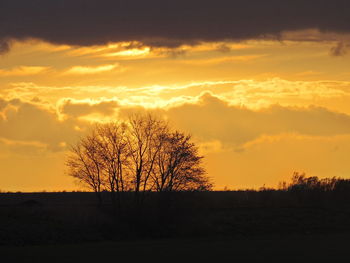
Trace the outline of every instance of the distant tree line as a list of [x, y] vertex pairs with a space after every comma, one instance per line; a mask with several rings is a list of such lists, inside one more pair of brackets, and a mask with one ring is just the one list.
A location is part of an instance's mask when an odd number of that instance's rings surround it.
[[322, 178], [320, 179], [316, 176], [307, 177], [305, 173], [301, 173], [295, 172], [292, 177], [290, 183], [283, 182], [279, 184], [279, 190], [294, 191], [334, 191], [338, 192], [349, 191], [350, 193], [350, 179], [339, 178], [335, 177], [329, 178]]
[[171, 128], [167, 121], [150, 114], [136, 114], [123, 121], [118, 121], [95, 125], [91, 132], [79, 140], [76, 144], [72, 145], [66, 163], [69, 175], [73, 177], [96, 193], [100, 204], [101, 200], [101, 191], [110, 191], [113, 202], [121, 202], [120, 194], [124, 192], [133, 192], [137, 202], [142, 202], [147, 192], [160, 192], [204, 190], [210, 190], [212, 185], [202, 165], [203, 156], [199, 155], [197, 146], [193, 143], [190, 135]]

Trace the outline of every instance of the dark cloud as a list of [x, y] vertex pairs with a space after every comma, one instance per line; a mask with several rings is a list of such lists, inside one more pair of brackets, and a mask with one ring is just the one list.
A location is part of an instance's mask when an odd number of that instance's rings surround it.
[[10, 50], [10, 41], [5, 39], [1, 39], [0, 37], [0, 55], [6, 53]]
[[0, 6], [0, 53], [9, 49], [8, 39], [19, 39], [36, 38], [55, 43], [85, 46], [117, 41], [131, 41], [136, 40], [152, 46], [161, 46], [176, 47], [184, 43], [194, 44], [200, 41], [238, 40], [265, 37], [272, 37], [279, 38], [281, 32], [287, 30], [298, 30], [314, 28], [327, 32], [350, 32], [350, 2], [346, 0], [264, 0], [219, 0], [215, 1], [207, 0], [202, 1], [194, 0], [98, 0], [1, 0]]
[[224, 44], [222, 44], [217, 47], [217, 51], [224, 53], [227, 53], [231, 51], [231, 48], [228, 46]]
[[181, 48], [181, 47], [179, 48], [175, 48], [167, 49], [163, 51], [159, 52], [159, 54], [163, 54], [170, 57], [174, 58], [183, 57], [187, 54], [187, 50]]
[[338, 42], [337, 45], [331, 48], [330, 53], [333, 56], [344, 56], [347, 52], [347, 44], [342, 42]]

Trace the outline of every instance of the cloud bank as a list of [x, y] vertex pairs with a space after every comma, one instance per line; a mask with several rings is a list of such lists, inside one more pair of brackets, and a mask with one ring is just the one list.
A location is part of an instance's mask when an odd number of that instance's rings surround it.
[[279, 38], [284, 31], [303, 30], [313, 28], [325, 32], [349, 33], [350, 2], [345, 0], [288, 0], [284, 1], [276, 0], [220, 0], [214, 1], [180, 0], [176, 1], [162, 0], [68, 0], [37, 0], [33, 1], [21, 0], [2, 0], [0, 4], [0, 52], [6, 52], [12, 39], [21, 40], [31, 38], [39, 39], [53, 43], [86, 46], [102, 44], [112, 42], [137, 40], [151, 46], [163, 46], [174, 47], [184, 44], [193, 44], [199, 41], [241, 40], [265, 37]]
[[[33, 188], [44, 185], [43, 178], [50, 178], [44, 187], [53, 187], [52, 181], [61, 182], [62, 187], [67, 187], [71, 183], [62, 184], [62, 174], [64, 167], [64, 154], [71, 143], [75, 143], [91, 126], [91, 122], [83, 118], [90, 115], [109, 116], [113, 119], [124, 118], [129, 114], [136, 111], [153, 111], [166, 117], [175, 127], [193, 134], [207, 160], [208, 172], [214, 177], [218, 187], [222, 187], [228, 184], [237, 187], [257, 187], [267, 183], [273, 184], [281, 180], [281, 176], [290, 176], [294, 170], [303, 171], [307, 167], [319, 176], [342, 176], [348, 174], [349, 164], [347, 158], [350, 147], [350, 115], [333, 111], [320, 107], [291, 107], [275, 105], [257, 110], [231, 105], [226, 101], [206, 92], [195, 101], [180, 104], [169, 108], [146, 109], [142, 107], [122, 105], [117, 100], [97, 101], [66, 99], [58, 102], [56, 108], [42, 105], [35, 101], [30, 102], [17, 99], [0, 99], [0, 158], [4, 185], [10, 189], [15, 183], [17, 176], [4, 176], [10, 174], [25, 174], [37, 183]], [[16, 186], [29, 187], [31, 182], [24, 184], [22, 182]]]
[[190, 131], [204, 141], [208, 141], [219, 140], [223, 145], [240, 150], [247, 143], [253, 141], [262, 136], [268, 135], [273, 136], [281, 134], [295, 134], [318, 137], [319, 136], [333, 136], [350, 134], [350, 116], [346, 114], [331, 111], [325, 108], [312, 106], [308, 107], [286, 107], [278, 105], [274, 105], [260, 110], [251, 110], [244, 107], [235, 106], [231, 106], [226, 102], [208, 93], [202, 96], [197, 104], [188, 103], [181, 106], [172, 108], [166, 113], [170, 120], [173, 120], [177, 125]]
[[[93, 101], [66, 99], [61, 101], [57, 106], [56, 110], [41, 106], [33, 102], [25, 102], [18, 99], [7, 100], [0, 98], [0, 139], [10, 142], [33, 145], [46, 145], [48, 150], [57, 151], [66, 150], [65, 146], [73, 142], [81, 135], [89, 129], [94, 121], [102, 121], [105, 116], [113, 120], [122, 119], [135, 112], [150, 111], [169, 119], [174, 127], [191, 133], [203, 144], [218, 142], [223, 148], [240, 151], [263, 138], [288, 135], [312, 137], [313, 138], [341, 136], [350, 136], [350, 115], [332, 111], [326, 108], [313, 106], [305, 107], [293, 107], [274, 105], [257, 110], [248, 109], [244, 107], [231, 105], [226, 101], [218, 98], [210, 93], [205, 93], [195, 102], [188, 102], [165, 109], [160, 108], [152, 109], [146, 109], [140, 106], [124, 105], [120, 104], [118, 100], [100, 101]], [[99, 119], [85, 119], [98, 113]]]

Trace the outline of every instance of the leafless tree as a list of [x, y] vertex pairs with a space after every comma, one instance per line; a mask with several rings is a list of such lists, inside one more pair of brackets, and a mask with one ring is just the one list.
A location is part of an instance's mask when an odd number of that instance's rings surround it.
[[138, 204], [142, 203], [146, 192], [153, 191], [205, 190], [209, 190], [212, 186], [208, 179], [202, 166], [203, 157], [198, 154], [198, 148], [191, 140], [191, 136], [178, 131], [173, 131], [166, 121], [151, 114], [143, 115], [133, 115], [125, 122], [116, 122], [96, 125], [89, 134], [80, 140], [76, 145], [72, 147], [67, 162], [69, 175], [79, 180], [97, 193], [99, 200], [101, 200], [101, 191], [105, 190], [110, 192], [114, 203], [116, 196], [120, 207], [120, 193], [130, 190], [134, 192]]
[[66, 164], [68, 168], [68, 174], [76, 179], [80, 182], [91, 188], [97, 195], [98, 201], [101, 205], [101, 192], [103, 184], [102, 172], [103, 170], [103, 164], [99, 157], [99, 147], [97, 141], [95, 132], [94, 132], [83, 138], [75, 145], [71, 146], [70, 153], [67, 159]]
[[134, 189], [137, 198], [140, 198], [140, 191], [144, 194], [145, 192], [153, 189], [153, 185], [150, 183], [149, 179], [152, 174], [157, 156], [162, 146], [163, 140], [160, 140], [163, 134], [166, 134], [168, 130], [168, 126], [166, 122], [149, 114], [145, 115], [134, 115], [130, 117], [128, 122], [129, 126], [129, 131], [128, 142], [130, 157], [130, 168], [134, 171], [133, 178]]
[[118, 204], [120, 208], [120, 192], [124, 192], [126, 183], [125, 180], [124, 173], [129, 164], [128, 159], [129, 155], [127, 147], [126, 128], [125, 123], [109, 123], [105, 124], [96, 126], [96, 131], [95, 135], [98, 146], [98, 156], [96, 156], [103, 164], [104, 174], [104, 188], [110, 192], [112, 197], [112, 202], [115, 203], [115, 198], [117, 194], [118, 200]]
[[209, 190], [212, 186], [208, 179], [205, 175], [205, 171], [202, 167], [202, 159], [203, 157], [198, 154], [198, 149], [195, 144], [191, 142], [191, 136], [178, 131], [175, 132], [163, 134], [160, 140], [162, 140], [161, 148], [157, 155], [156, 168], [153, 172], [153, 176], [152, 177], [155, 183], [156, 190], [160, 192], [165, 191], [194, 190]]

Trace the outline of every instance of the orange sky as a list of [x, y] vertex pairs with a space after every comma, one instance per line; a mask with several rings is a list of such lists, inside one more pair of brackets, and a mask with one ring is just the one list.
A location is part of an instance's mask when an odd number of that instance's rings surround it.
[[[283, 41], [266, 40], [202, 42], [192, 46], [184, 45], [175, 48], [152, 47], [135, 42], [121, 42], [85, 47], [51, 44], [37, 40], [15, 41], [10, 51], [0, 56], [0, 191], [48, 191], [71, 190], [79, 188], [72, 179], [66, 176], [64, 164], [67, 145], [76, 141], [93, 122], [111, 120], [122, 117], [135, 110], [147, 110], [156, 111], [168, 118], [174, 126], [192, 133], [205, 158], [205, 166], [217, 189], [253, 188], [263, 186], [276, 186], [282, 180], [288, 180], [294, 171], [304, 172], [308, 175], [323, 177], [350, 177], [350, 163], [348, 159], [350, 150], [350, 59], [345, 50], [334, 55], [334, 49], [339, 48], [339, 41], [316, 30], [287, 32]], [[345, 34], [340, 39], [348, 39]]]

